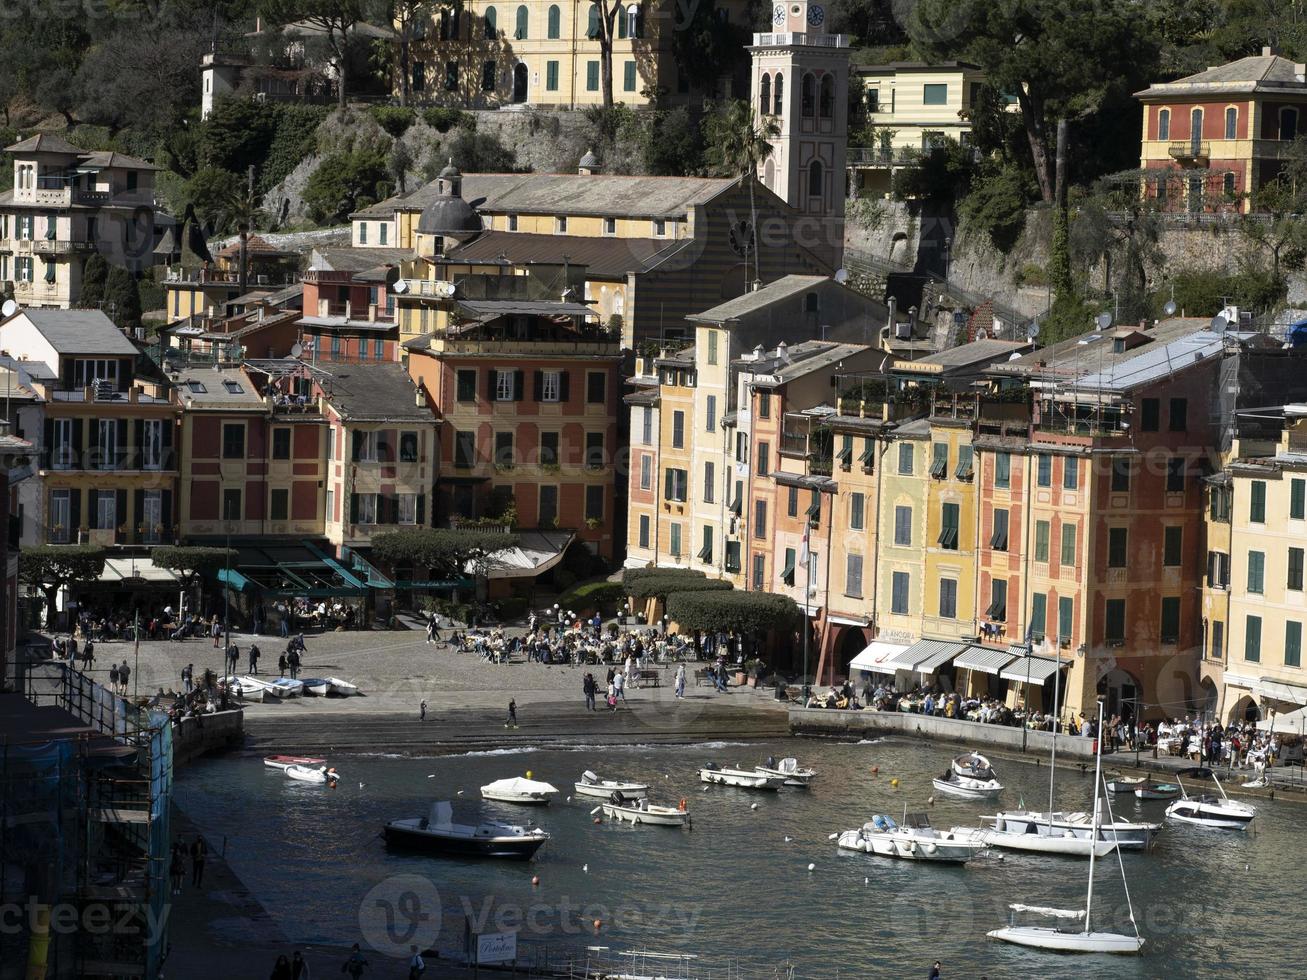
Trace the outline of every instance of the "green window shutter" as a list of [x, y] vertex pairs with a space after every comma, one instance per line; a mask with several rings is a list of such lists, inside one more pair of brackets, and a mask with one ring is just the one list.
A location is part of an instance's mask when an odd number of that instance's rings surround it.
[[559, 86], [559, 61], [547, 61], [546, 82], [546, 87], [547, 91], [557, 91]]
[[1060, 564], [1067, 566], [1074, 566], [1076, 558], [1076, 526], [1072, 524], [1063, 524], [1061, 530], [1061, 545]]
[[628, 61], [624, 63], [624, 79], [623, 90], [627, 92], [635, 92], [637, 75], [636, 68], [636, 63], [633, 61]]
[[1035, 529], [1035, 560], [1040, 563], [1049, 561], [1050, 529], [1049, 521], [1037, 521]]
[[1244, 660], [1250, 662], [1260, 662], [1261, 617], [1249, 615], [1246, 620]]
[[589, 61], [587, 64], [587, 80], [586, 85], [587, 91], [599, 91], [599, 70], [600, 66], [598, 61]]
[[1034, 593], [1032, 596], [1029, 629], [1032, 641], [1041, 641], [1046, 633], [1047, 623], [1047, 595], [1043, 593]]
[[1286, 621], [1286, 628], [1284, 650], [1284, 661], [1286, 666], [1295, 667], [1301, 667], [1302, 623], [1295, 621]]
[[1074, 603], [1071, 597], [1063, 597], [1058, 600], [1059, 642], [1069, 642], [1072, 636]]
[[1295, 477], [1291, 482], [1290, 518], [1300, 520], [1307, 518], [1307, 480]]

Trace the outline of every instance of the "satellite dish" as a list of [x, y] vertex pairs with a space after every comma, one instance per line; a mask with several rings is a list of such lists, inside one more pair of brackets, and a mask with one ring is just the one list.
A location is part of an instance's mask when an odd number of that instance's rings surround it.
[[397, 294], [402, 294], [408, 291], [408, 285], [406, 280], [398, 279], [391, 286], [391, 291]]
[[1019, 352], [1014, 352], [1010, 354], [1008, 360], [1012, 361], [1020, 359], [1022, 356]]
[[290, 352], [291, 356], [297, 358], [303, 354], [303, 346], [298, 342], [291, 345]]
[[439, 291], [442, 296], [449, 297], [455, 296], [456, 288], [454, 282], [443, 282], [439, 284]]
[[1113, 318], [1111, 312], [1102, 312], [1095, 319], [1095, 321], [1099, 330], [1106, 330], [1112, 323]]
[[15, 300], [9, 299], [4, 302], [0, 309], [0, 318], [8, 318], [14, 315], [18, 310], [18, 305]]
[[399, 280], [400, 274], [400, 270], [398, 266], [388, 266], [384, 277], [387, 287], [394, 287]]
[[1173, 316], [1176, 312], [1178, 307], [1174, 300], [1170, 300], [1164, 305], [1163, 310], [1167, 316]]
[[1040, 325], [1036, 319], [1029, 324], [1026, 335], [1032, 341], [1040, 335]]
[[833, 277], [835, 282], [842, 284], [847, 283], [849, 276], [848, 269], [841, 267], [835, 272]]
[[1225, 315], [1218, 313], [1211, 321], [1210, 327], [1213, 333], [1221, 334], [1225, 332], [1229, 324]]

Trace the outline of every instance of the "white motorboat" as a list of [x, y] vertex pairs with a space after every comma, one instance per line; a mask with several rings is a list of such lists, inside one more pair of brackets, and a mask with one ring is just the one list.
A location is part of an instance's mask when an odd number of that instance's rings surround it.
[[1100, 839], [1092, 842], [1088, 837], [1079, 837], [1069, 830], [1052, 833], [1042, 833], [1037, 829], [1018, 830], [1008, 825], [1001, 815], [979, 818], [995, 822], [994, 826], [977, 828], [954, 827], [948, 832], [959, 837], [969, 837], [1001, 849], [1077, 857], [1104, 857], [1117, 847], [1114, 841]]
[[[1093, 815], [1083, 812], [1054, 812], [1050, 814], [1033, 811], [1010, 811], [1001, 814], [1008, 826], [1023, 833], [1045, 833], [1044, 828], [1052, 828], [1052, 834], [1069, 831], [1079, 837], [1090, 839], [1094, 836]], [[1119, 847], [1130, 849], [1145, 849], [1151, 846], [1162, 827], [1161, 822], [1100, 821], [1097, 830], [1099, 839], [1115, 841]]]
[[1004, 790], [987, 758], [976, 753], [967, 753], [952, 760], [949, 770], [940, 777], [933, 779], [934, 788], [946, 794], [969, 799], [988, 799], [998, 796]]
[[756, 790], [777, 791], [784, 785], [785, 777], [781, 775], [769, 775], [764, 773], [736, 768], [722, 768], [710, 763], [699, 770], [701, 782]]
[[[1053, 951], [1091, 953], [1138, 953], [1145, 941], [1139, 934], [1125, 880], [1124, 862], [1117, 847], [1118, 858], [1133, 935], [1091, 931], [1091, 914], [1094, 888], [1095, 854], [1090, 850], [1086, 904], [1083, 910], [1069, 910], [1016, 903], [1009, 906], [1011, 917], [1008, 926], [987, 932], [989, 937], [1022, 946]], [[1096, 754], [1095, 793], [1090, 836], [1085, 843], [1091, 843], [1100, 827], [1101, 781], [1101, 740]], [[1082, 924], [1080, 931], [1063, 925], [1050, 926], [1021, 924], [1017, 918], [1022, 912], [1064, 921], [1078, 922]], [[1101, 731], [1103, 720], [1103, 703], [1099, 701], [1099, 726]]]
[[511, 803], [541, 805], [549, 803], [552, 795], [558, 792], [557, 788], [546, 782], [520, 777], [514, 777], [495, 781], [481, 787], [481, 794], [485, 799]]
[[383, 826], [383, 836], [387, 844], [446, 856], [507, 858], [527, 860], [551, 837], [541, 828], [491, 821], [471, 825], [452, 823], [452, 808], [450, 802], [442, 801], [433, 804], [429, 817], [392, 820]]
[[632, 799], [626, 797], [620, 792], [614, 792], [608, 801], [599, 806], [605, 818], [629, 822], [633, 825], [648, 824], [663, 826], [689, 826], [690, 816], [687, 808], [683, 805], [679, 807], [670, 807], [652, 804], [644, 797]]
[[325, 678], [301, 678], [302, 692], [305, 695], [320, 696], [326, 696], [329, 690], [330, 684], [329, 680]]
[[1190, 797], [1180, 782], [1182, 798], [1172, 803], [1166, 810], [1166, 815], [1170, 818], [1187, 823], [1219, 829], [1243, 830], [1250, 826], [1256, 815], [1256, 808], [1246, 803], [1229, 799], [1216, 776], [1212, 772], [1211, 777], [1220, 791], [1220, 795], [1206, 794]]
[[301, 695], [303, 691], [303, 683], [297, 679], [279, 677], [266, 683], [266, 688], [268, 695], [283, 699]]
[[283, 771], [294, 765], [309, 767], [314, 767], [325, 764], [326, 760], [322, 758], [281, 755], [272, 755], [264, 758], [262, 763], [267, 767]]
[[649, 784], [601, 779], [592, 771], [587, 770], [582, 774], [582, 779], [574, 784], [574, 794], [581, 796], [609, 799], [614, 792], [633, 799], [646, 795], [650, 789]]
[[891, 817], [877, 814], [860, 828], [841, 832], [836, 840], [839, 848], [894, 858], [947, 863], [964, 863], [988, 849], [985, 843], [971, 835], [957, 836], [950, 832], [936, 831], [924, 814], [906, 814], [902, 825], [895, 822]]
[[224, 680], [229, 690], [243, 701], [262, 703], [268, 694], [266, 683], [248, 675], [240, 675], [238, 676], [227, 676]]
[[316, 784], [334, 786], [340, 777], [334, 767], [291, 764], [286, 767], [284, 771], [289, 778], [299, 781]]
[[1142, 785], [1145, 781], [1145, 777], [1125, 777], [1119, 776], [1107, 782], [1107, 789], [1109, 793], [1118, 794], [1124, 794], [1133, 793], [1138, 786]]
[[765, 775], [783, 777], [783, 785], [802, 788], [808, 788], [817, 774], [816, 771], [799, 765], [797, 759], [792, 757], [785, 757], [777, 763], [774, 759], [769, 758], [766, 765], [755, 766], [755, 771]]
[[358, 686], [353, 683], [343, 679], [335, 677], [326, 678], [328, 686], [328, 694], [339, 696], [353, 696], [360, 694]]

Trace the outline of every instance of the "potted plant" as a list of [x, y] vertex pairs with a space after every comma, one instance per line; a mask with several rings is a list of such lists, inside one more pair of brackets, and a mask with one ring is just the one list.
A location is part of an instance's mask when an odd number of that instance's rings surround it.
[[756, 687], [765, 670], [765, 664], [759, 658], [751, 658], [745, 662], [743, 666], [744, 674], [744, 683], [751, 687]]

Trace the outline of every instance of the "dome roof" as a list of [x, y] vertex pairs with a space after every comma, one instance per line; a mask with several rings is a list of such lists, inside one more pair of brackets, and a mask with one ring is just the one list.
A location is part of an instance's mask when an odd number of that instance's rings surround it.
[[440, 179], [447, 179], [457, 177], [461, 177], [461, 174], [450, 158], [446, 165], [438, 175]]
[[588, 149], [579, 162], [579, 168], [592, 169], [599, 167], [599, 160], [592, 150]]
[[419, 233], [427, 235], [452, 235], [481, 230], [483, 226], [481, 218], [475, 209], [458, 195], [447, 192], [439, 195], [422, 211], [416, 228]]

